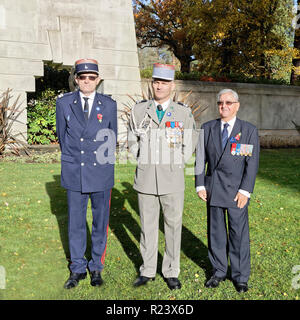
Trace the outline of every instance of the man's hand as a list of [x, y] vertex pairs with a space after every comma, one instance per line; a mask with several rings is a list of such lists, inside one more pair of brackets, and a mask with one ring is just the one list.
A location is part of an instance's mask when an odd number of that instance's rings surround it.
[[241, 209], [244, 208], [245, 204], [246, 205], [249, 198], [241, 193], [239, 192], [238, 192], [234, 200], [235, 201], [237, 201], [237, 207]]
[[202, 190], [197, 193], [199, 197], [200, 198], [204, 201], [206, 202], [207, 200], [207, 194], [206, 190]]

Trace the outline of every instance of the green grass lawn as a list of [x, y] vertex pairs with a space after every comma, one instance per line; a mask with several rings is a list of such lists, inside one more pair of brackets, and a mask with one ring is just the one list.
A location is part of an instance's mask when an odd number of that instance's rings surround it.
[[[280, 150], [262, 150], [259, 173], [249, 209], [250, 236], [251, 242], [251, 274], [248, 293], [238, 294], [230, 280], [223, 281], [217, 289], [206, 289], [204, 284], [211, 271], [210, 264], [207, 257], [206, 212], [205, 205], [197, 198], [194, 187], [194, 176], [186, 175], [185, 206], [183, 220], [181, 261], [181, 272], [179, 277], [182, 283], [182, 290], [169, 291], [161, 275], [161, 265], [164, 246], [163, 223], [160, 227], [158, 273], [154, 282], [148, 283], [144, 288], [133, 288], [132, 283], [138, 275], [138, 269], [141, 263], [139, 248], [139, 239], [140, 227], [136, 193], [132, 187], [135, 169], [134, 165], [116, 165], [116, 183], [112, 193], [110, 223], [105, 268], [102, 274], [105, 284], [99, 288], [90, 287], [89, 278], [80, 282], [77, 288], [70, 290], [63, 289], [63, 285], [69, 275], [68, 264], [67, 212], [66, 191], [60, 187], [60, 163], [36, 163], [0, 162], [0, 266], [5, 269], [6, 277], [5, 288], [0, 289], [0, 299], [125, 299], [193, 300], [236, 299], [261, 300], [270, 299], [291, 300], [298, 299], [300, 291], [292, 286], [292, 279], [298, 275], [291, 272], [294, 266], [300, 265], [299, 223], [300, 211], [300, 149], [284, 149]], [[91, 210], [89, 205], [88, 218], [88, 236], [91, 231]], [[90, 254], [90, 242], [88, 242], [87, 258]]]

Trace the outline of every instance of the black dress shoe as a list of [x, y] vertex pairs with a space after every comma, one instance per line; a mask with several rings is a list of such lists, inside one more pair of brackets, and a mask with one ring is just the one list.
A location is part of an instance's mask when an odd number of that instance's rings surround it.
[[218, 286], [220, 282], [225, 280], [225, 277], [221, 277], [221, 278], [214, 275], [205, 283], [205, 287], [210, 288], [214, 288], [218, 287]]
[[247, 291], [248, 291], [248, 286], [246, 282], [234, 282], [235, 287], [236, 289], [239, 293], [243, 293]]
[[84, 273], [71, 273], [70, 276], [64, 285], [65, 290], [66, 289], [69, 289], [73, 288], [77, 286], [80, 280], [82, 280], [86, 278], [87, 273], [86, 272]]
[[177, 289], [181, 289], [181, 284], [178, 278], [174, 278], [175, 277], [171, 278], [167, 278], [165, 279], [167, 284], [169, 288], [170, 289], [172, 290]]
[[103, 283], [103, 281], [101, 277], [101, 272], [99, 271], [92, 271], [91, 274], [91, 284], [92, 286], [96, 286], [98, 287], [102, 285]]
[[148, 281], [152, 280], [153, 282], [155, 279], [156, 278], [152, 278], [143, 276], [140, 276], [135, 280], [134, 285], [136, 287], [140, 287], [138, 286], [145, 285]]

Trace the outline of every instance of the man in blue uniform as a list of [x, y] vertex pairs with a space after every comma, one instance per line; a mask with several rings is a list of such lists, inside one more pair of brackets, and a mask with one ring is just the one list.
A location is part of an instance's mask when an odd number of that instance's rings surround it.
[[[91, 286], [99, 286], [103, 283], [101, 273], [104, 263], [107, 241], [111, 192], [114, 182], [114, 158], [117, 136], [117, 103], [109, 97], [95, 92], [100, 80], [97, 60], [90, 59], [82, 59], [75, 62], [75, 80], [78, 86], [79, 90], [64, 95], [58, 98], [56, 104], [56, 128], [61, 150], [61, 186], [67, 189], [68, 207], [68, 231], [71, 262], [70, 267], [71, 274], [64, 286], [67, 290], [77, 286], [80, 280], [86, 278], [88, 268], [91, 273]], [[92, 241], [91, 258], [89, 262], [84, 257], [86, 249], [86, 212], [89, 198], [90, 198], [93, 218], [91, 240]]]

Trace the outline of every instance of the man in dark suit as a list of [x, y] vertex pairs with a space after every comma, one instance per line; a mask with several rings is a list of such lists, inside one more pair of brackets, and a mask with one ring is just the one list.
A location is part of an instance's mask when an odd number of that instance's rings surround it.
[[[250, 195], [253, 191], [259, 164], [259, 142], [258, 131], [255, 126], [236, 117], [240, 106], [238, 94], [230, 89], [224, 89], [216, 96], [220, 115], [220, 119], [210, 121], [203, 124], [204, 134], [204, 141], [199, 141], [196, 151], [195, 181], [197, 194], [203, 201], [207, 202], [208, 226], [208, 242], [209, 258], [213, 268], [213, 276], [204, 284], [210, 288], [217, 287], [220, 281], [225, 280], [227, 272], [229, 254], [231, 269], [231, 277], [238, 292], [244, 292], [248, 290], [248, 281], [250, 274], [250, 247], [249, 240], [248, 207]], [[201, 157], [203, 145], [205, 150], [204, 164]], [[226, 211], [228, 218], [228, 236], [226, 228]], [[207, 163], [207, 168], [205, 173], [205, 163]]]
[[[78, 285], [79, 281], [85, 278], [87, 274], [86, 269], [90, 270], [92, 286], [100, 286], [102, 282], [101, 272], [104, 266], [109, 218], [111, 191], [114, 184], [114, 158], [117, 135], [117, 103], [109, 97], [96, 92], [96, 88], [100, 81], [97, 61], [92, 59], [82, 59], [75, 62], [75, 80], [79, 88], [77, 91], [65, 94], [57, 99], [56, 108], [56, 128], [61, 150], [61, 186], [67, 189], [68, 205], [68, 231], [71, 262], [70, 267], [71, 274], [64, 286], [68, 290]], [[91, 240], [92, 242], [91, 259], [88, 263], [84, 256], [86, 249], [86, 219], [87, 205], [90, 197], [93, 217]]]

